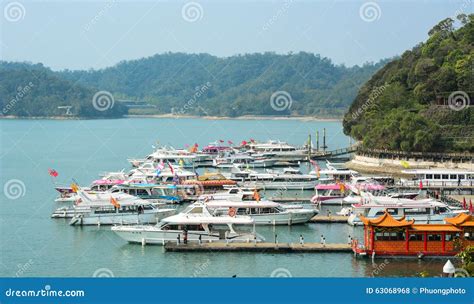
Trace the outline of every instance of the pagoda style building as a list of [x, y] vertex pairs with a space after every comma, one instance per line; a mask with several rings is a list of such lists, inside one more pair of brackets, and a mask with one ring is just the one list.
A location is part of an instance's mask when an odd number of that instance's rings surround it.
[[407, 221], [404, 217], [400, 219], [396, 219], [386, 211], [383, 215], [375, 219], [370, 219], [360, 216], [364, 226], [364, 245], [360, 244], [357, 240], [353, 242], [353, 249], [356, 254], [363, 255], [402, 256], [453, 256], [469, 245], [474, 245], [474, 221], [472, 216], [464, 213], [459, 214], [455, 217], [445, 219], [446, 224], [415, 224], [415, 220]]

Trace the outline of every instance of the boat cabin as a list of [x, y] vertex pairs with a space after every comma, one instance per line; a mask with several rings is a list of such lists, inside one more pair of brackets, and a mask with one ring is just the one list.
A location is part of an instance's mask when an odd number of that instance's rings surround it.
[[474, 171], [455, 170], [443, 169], [426, 169], [424, 170], [402, 170], [402, 173], [412, 175], [412, 179], [406, 180], [407, 179], [401, 180], [401, 183], [411, 184], [418, 186], [420, 182], [426, 186], [432, 185], [433, 186], [474, 186]]

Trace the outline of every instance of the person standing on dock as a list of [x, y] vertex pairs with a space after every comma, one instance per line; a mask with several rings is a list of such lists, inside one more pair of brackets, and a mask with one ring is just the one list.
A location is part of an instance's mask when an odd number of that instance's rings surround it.
[[350, 245], [352, 242], [352, 238], [349, 234], [348, 236], [348, 244]]
[[300, 245], [302, 245], [303, 247], [304, 243], [304, 239], [303, 235], [300, 235]]
[[320, 240], [320, 241], [321, 246], [323, 243], [324, 237], [325, 236], [321, 235]]
[[326, 240], [324, 236], [322, 242], [323, 247], [325, 247], [326, 243]]

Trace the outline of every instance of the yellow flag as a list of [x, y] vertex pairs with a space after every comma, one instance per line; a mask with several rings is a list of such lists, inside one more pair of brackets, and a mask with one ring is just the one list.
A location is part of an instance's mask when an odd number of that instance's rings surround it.
[[409, 168], [410, 165], [409, 164], [407, 161], [402, 160], [401, 162], [400, 160], [401, 165], [405, 168]]
[[75, 193], [77, 193], [78, 189], [79, 189], [77, 184], [73, 183], [72, 182], [71, 187], [72, 191]]

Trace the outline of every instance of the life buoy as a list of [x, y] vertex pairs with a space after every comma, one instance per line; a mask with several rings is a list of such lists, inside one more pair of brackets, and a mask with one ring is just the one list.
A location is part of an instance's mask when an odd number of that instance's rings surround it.
[[232, 207], [230, 207], [228, 213], [229, 216], [234, 217], [235, 217], [236, 213], [236, 209]]

